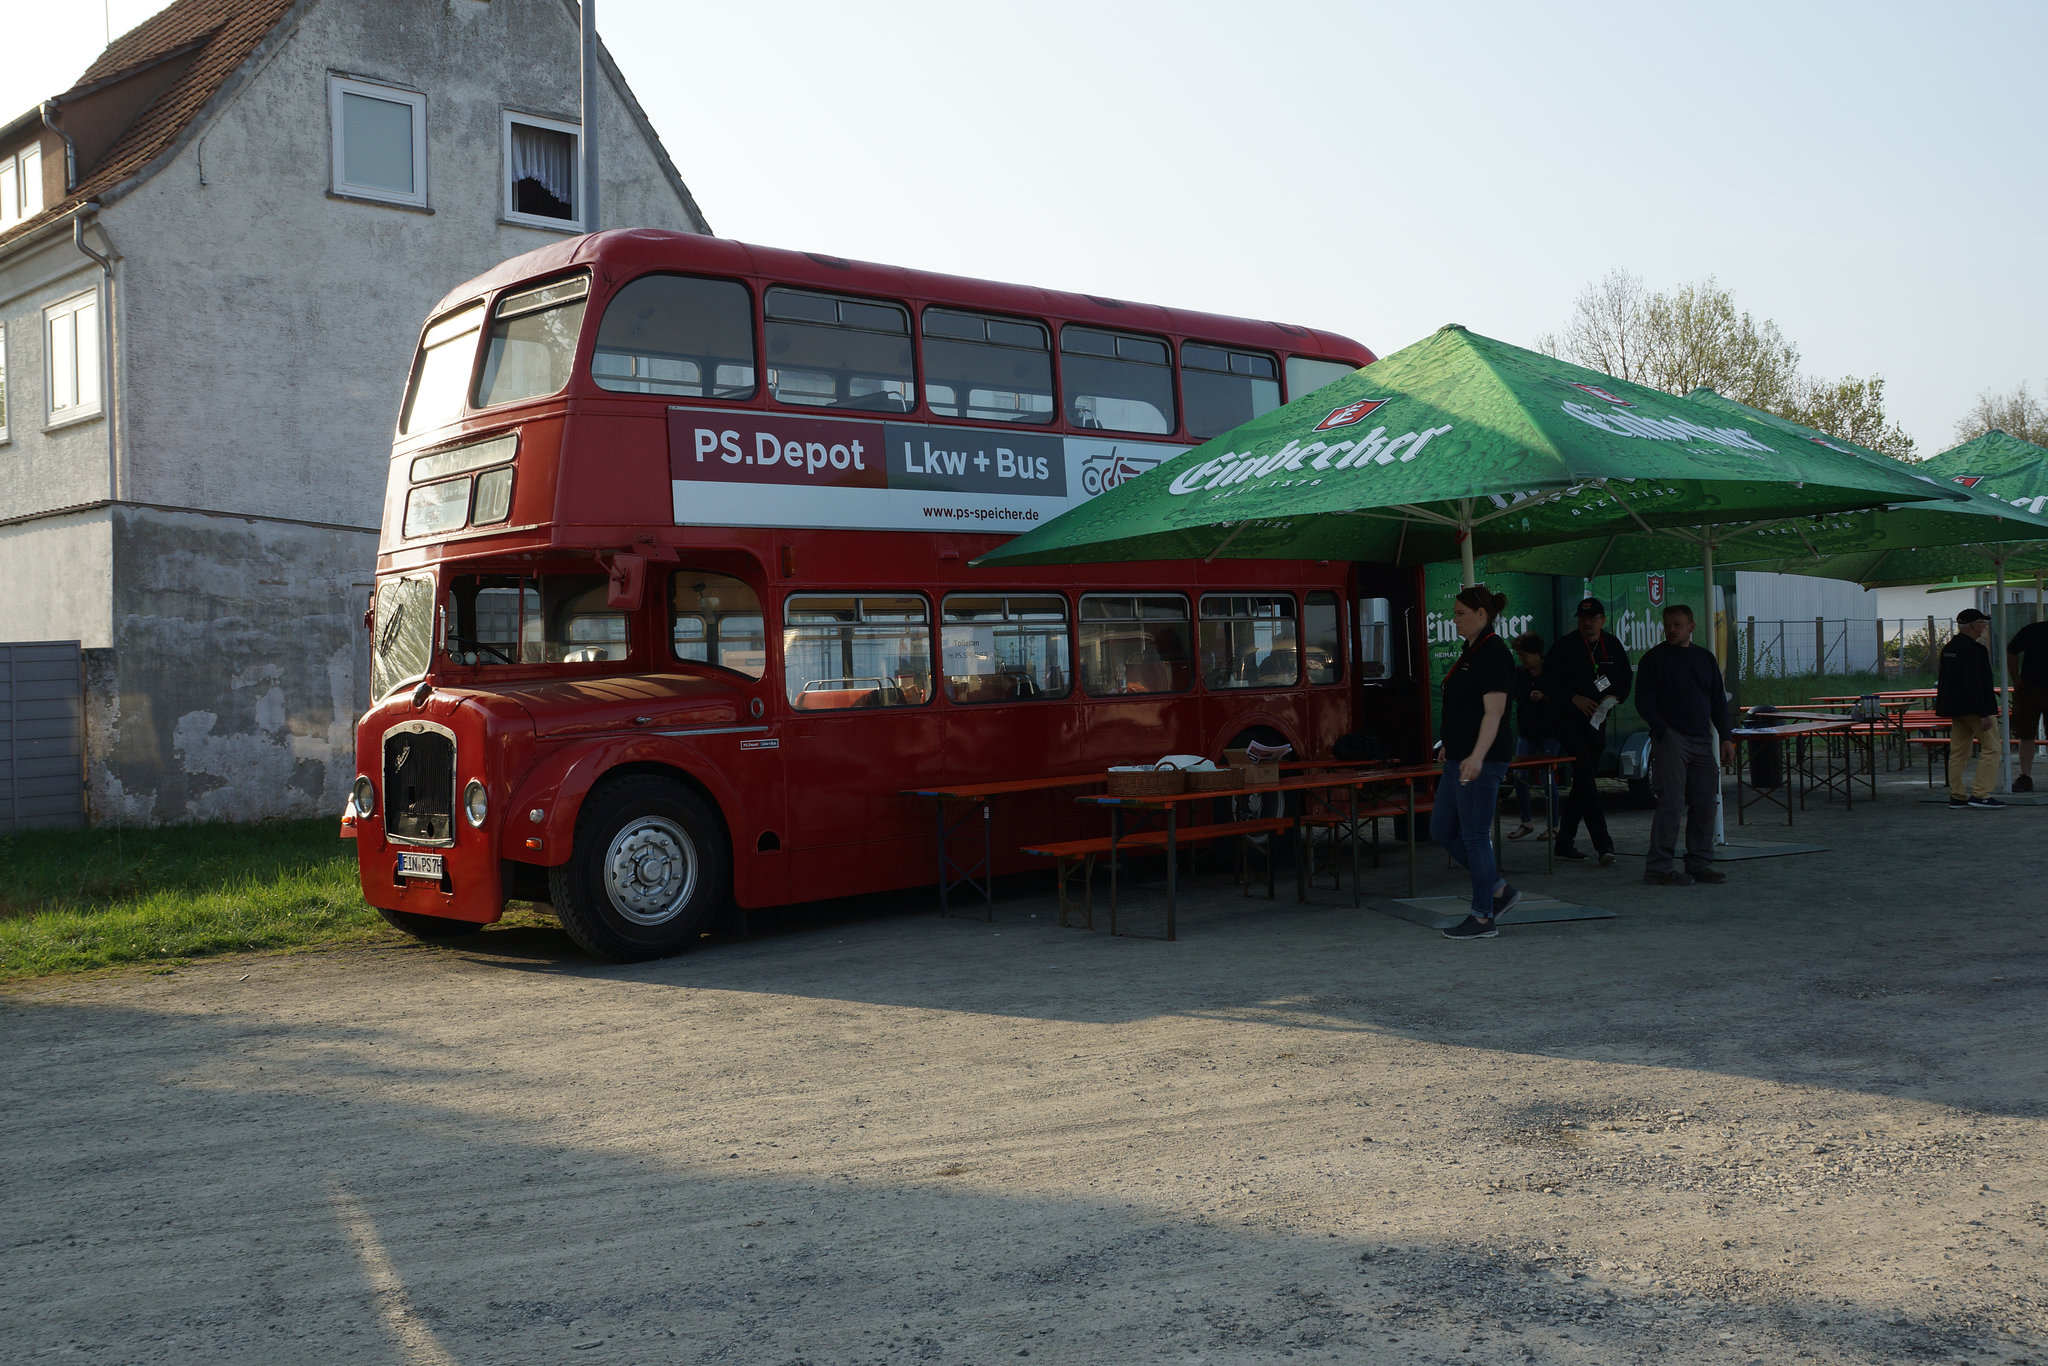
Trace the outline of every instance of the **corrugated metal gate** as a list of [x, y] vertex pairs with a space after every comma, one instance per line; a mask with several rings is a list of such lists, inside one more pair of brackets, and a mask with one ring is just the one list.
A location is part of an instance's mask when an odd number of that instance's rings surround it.
[[82, 674], [80, 642], [0, 643], [0, 832], [37, 828], [79, 828], [84, 826]]

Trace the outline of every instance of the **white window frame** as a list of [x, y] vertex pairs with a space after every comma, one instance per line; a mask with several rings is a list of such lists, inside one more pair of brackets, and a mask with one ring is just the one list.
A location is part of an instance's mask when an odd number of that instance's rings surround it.
[[7, 330], [4, 322], [0, 322], [0, 444], [5, 444], [10, 440], [9, 423], [10, 417], [9, 394], [7, 384]]
[[[101, 332], [104, 316], [100, 291], [96, 287], [46, 306], [43, 310], [44, 378], [47, 419], [46, 430], [100, 416], [103, 412], [106, 381]], [[56, 408], [56, 366], [55, 323], [64, 318], [71, 318], [74, 349], [72, 363], [74, 376], [79, 371], [78, 358], [90, 346], [95, 379], [94, 389], [89, 401], [82, 396], [79, 403], [62, 409]], [[76, 325], [76, 315], [89, 306], [95, 310], [95, 322], [89, 337], [81, 335]]]
[[[583, 199], [581, 148], [581, 124], [507, 109], [501, 115], [501, 165], [503, 217], [507, 222], [573, 234], [583, 232]], [[516, 199], [512, 157], [512, 129], [515, 124], [563, 133], [575, 140], [572, 158], [576, 188], [572, 219], [559, 219], [518, 212], [515, 208]]]
[[[429, 208], [425, 94], [400, 87], [330, 74], [328, 91], [331, 141], [330, 171], [333, 194], [419, 208]], [[384, 187], [358, 185], [345, 180], [343, 98], [347, 93], [412, 107], [412, 154], [415, 182], [414, 194], [407, 194]]]

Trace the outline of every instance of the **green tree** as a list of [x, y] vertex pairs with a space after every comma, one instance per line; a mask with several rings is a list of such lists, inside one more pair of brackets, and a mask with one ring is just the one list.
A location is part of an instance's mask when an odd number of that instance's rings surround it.
[[1909, 459], [1915, 443], [1896, 422], [1887, 422], [1883, 407], [1884, 378], [1878, 376], [1827, 381], [1802, 374], [1800, 352], [1772, 319], [1759, 319], [1737, 306], [1733, 293], [1712, 277], [1668, 292], [1649, 290], [1639, 276], [1618, 268], [1588, 285], [1577, 299], [1563, 332], [1538, 338], [1538, 349], [1581, 365], [1682, 396], [1705, 384], [1726, 396], [1901, 459]]
[[1993, 429], [2037, 445], [2048, 445], [2048, 403], [2034, 397], [2023, 380], [2011, 393], [1981, 392], [1970, 410], [1955, 426], [1955, 442], [1960, 445]]

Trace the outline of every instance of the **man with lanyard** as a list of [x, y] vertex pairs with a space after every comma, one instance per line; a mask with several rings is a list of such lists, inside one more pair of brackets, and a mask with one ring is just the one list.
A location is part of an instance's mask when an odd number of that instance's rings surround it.
[[1605, 631], [1605, 608], [1599, 599], [1588, 597], [1577, 608], [1578, 630], [1555, 643], [1545, 661], [1546, 692], [1554, 701], [1554, 715], [1563, 752], [1573, 756], [1572, 784], [1554, 846], [1556, 858], [1583, 862], [1588, 856], [1573, 843], [1582, 820], [1601, 866], [1611, 866], [1615, 862], [1614, 846], [1601, 805], [1596, 778], [1605, 747], [1604, 727], [1610, 711], [1629, 696], [1633, 675], [1627, 655], [1616, 637]]
[[2012, 783], [2012, 792], [2021, 793], [2033, 792], [2032, 771], [2037, 732], [2044, 715], [2048, 715], [2048, 621], [2035, 621], [2023, 627], [2012, 636], [2006, 648], [2013, 691], [2011, 697], [2012, 734], [2018, 739], [2020, 774]]

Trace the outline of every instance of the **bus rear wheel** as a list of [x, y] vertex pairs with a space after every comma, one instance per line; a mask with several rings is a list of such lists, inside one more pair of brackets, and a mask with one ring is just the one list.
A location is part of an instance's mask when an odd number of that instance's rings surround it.
[[702, 936], [729, 895], [730, 871], [722, 825], [700, 796], [672, 780], [650, 775], [626, 777], [600, 786], [585, 801], [576, 824], [573, 853], [566, 864], [548, 870], [553, 910], [572, 940], [591, 954], [613, 961], [634, 961], [680, 953]]
[[424, 940], [436, 940], [452, 938], [480, 932], [485, 926], [470, 921], [378, 908], [379, 914], [393, 927], [416, 938]]

